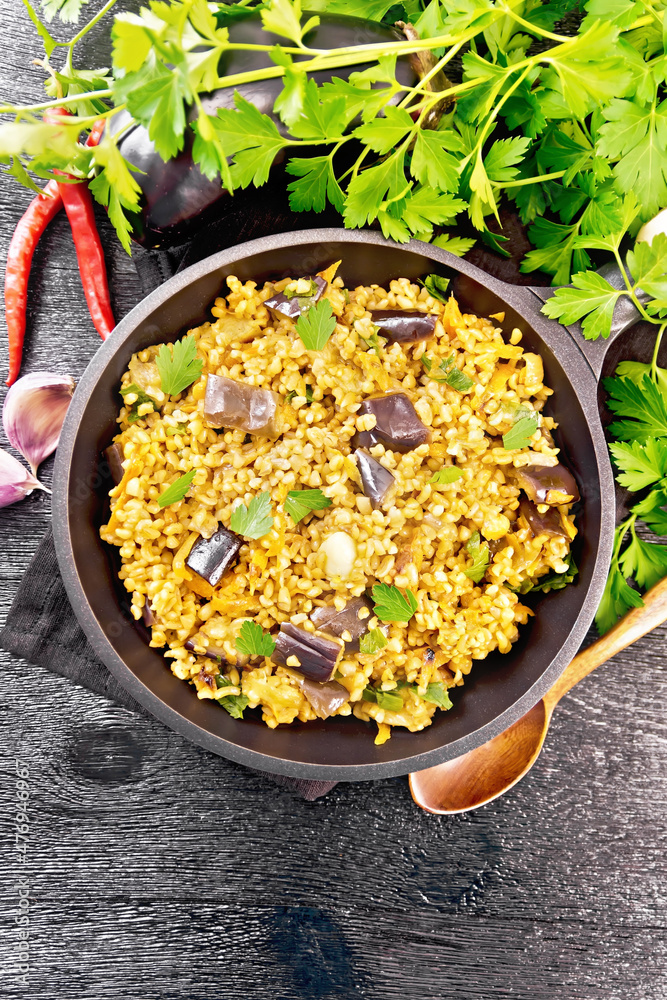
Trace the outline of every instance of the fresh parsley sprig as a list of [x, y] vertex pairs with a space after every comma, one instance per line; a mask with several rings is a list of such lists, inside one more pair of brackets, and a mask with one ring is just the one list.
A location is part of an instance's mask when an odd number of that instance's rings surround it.
[[241, 501], [234, 507], [230, 520], [230, 526], [231, 530], [244, 537], [252, 539], [257, 539], [269, 533], [273, 526], [274, 520], [271, 510], [271, 499], [269, 491], [265, 491], [252, 498], [247, 507]]
[[192, 469], [176, 480], [162, 493], [158, 499], [158, 505], [161, 508], [171, 505], [183, 499], [187, 493], [192, 483], [196, 473], [197, 469]]
[[336, 320], [330, 302], [326, 299], [322, 299], [300, 315], [296, 323], [296, 331], [307, 350], [320, 351], [325, 347], [336, 326]]
[[484, 575], [488, 566], [490, 557], [489, 547], [486, 542], [481, 543], [480, 535], [478, 531], [474, 531], [465, 546], [466, 551], [472, 558], [472, 564], [464, 572], [465, 576], [475, 583], [480, 582]]
[[359, 645], [360, 653], [364, 655], [372, 655], [386, 647], [388, 640], [380, 628], [372, 628], [360, 638]]
[[418, 602], [416, 597], [408, 588], [404, 593], [396, 586], [379, 583], [374, 585], [372, 589], [372, 595], [375, 613], [382, 622], [395, 622], [407, 624], [418, 609]]
[[311, 512], [328, 508], [332, 503], [331, 499], [325, 496], [321, 489], [300, 489], [289, 491], [284, 504], [285, 509], [292, 519], [295, 525], [298, 523]]
[[161, 390], [168, 395], [177, 395], [190, 385], [201, 376], [204, 361], [196, 356], [197, 346], [195, 339], [191, 334], [170, 345], [164, 343], [160, 348], [156, 357], [156, 363], [161, 379]]
[[242, 623], [235, 645], [238, 652], [245, 655], [254, 656], [270, 657], [275, 648], [276, 644], [270, 634], [266, 633], [258, 623], [253, 621], [247, 620]]
[[434, 381], [448, 385], [452, 388], [461, 393], [466, 393], [473, 387], [474, 383], [472, 379], [455, 365], [455, 353], [451, 353], [447, 358], [443, 359], [437, 369], [433, 373], [433, 363], [426, 355], [422, 355], [421, 362], [426, 370], [429, 377]]

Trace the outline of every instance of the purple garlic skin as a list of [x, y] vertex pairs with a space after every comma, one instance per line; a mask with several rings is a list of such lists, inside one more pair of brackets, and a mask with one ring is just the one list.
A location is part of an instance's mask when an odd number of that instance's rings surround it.
[[36, 475], [38, 466], [57, 448], [62, 427], [75, 387], [75, 381], [68, 376], [47, 372], [36, 372], [21, 377], [9, 389], [4, 402], [2, 416], [4, 429], [10, 444], [24, 456]]
[[354, 453], [361, 479], [363, 494], [371, 500], [371, 506], [375, 509], [379, 508], [392, 497], [396, 486], [395, 477], [391, 471], [387, 469], [365, 449], [357, 449]]
[[282, 292], [274, 295], [264, 301], [264, 305], [271, 310], [296, 321], [302, 313], [306, 311], [318, 302], [328, 287], [328, 283], [321, 276], [317, 275], [309, 279], [316, 289], [312, 294], [303, 296], [295, 295], [286, 295]]
[[[316, 635], [289, 623], [283, 623], [276, 638], [276, 646], [270, 658], [275, 664], [288, 667], [299, 672], [309, 680], [323, 683], [331, 680], [343, 648], [342, 644]], [[297, 657], [298, 664], [286, 662], [293, 657]]]
[[207, 581], [212, 586], [216, 586], [225, 571], [235, 562], [244, 540], [240, 536], [228, 529], [222, 527], [208, 539], [202, 537], [197, 540], [185, 560], [186, 566]]
[[317, 716], [322, 719], [329, 718], [337, 709], [350, 700], [350, 693], [343, 685], [336, 681], [320, 683], [304, 678], [301, 682], [301, 688], [306, 698], [313, 708]]
[[[345, 643], [345, 650], [349, 652], [359, 652], [359, 639], [368, 632], [369, 623], [374, 613], [372, 603], [366, 597], [356, 597], [348, 600], [344, 608], [339, 612], [334, 605], [317, 607], [310, 613], [310, 619], [317, 629], [343, 639]], [[363, 608], [369, 612], [365, 617], [359, 617], [359, 613]], [[351, 637], [348, 641], [343, 637], [343, 633], [348, 633]]]
[[204, 415], [208, 424], [215, 428], [239, 429], [251, 434], [271, 436], [277, 433], [276, 421], [280, 399], [277, 393], [252, 386], [221, 376], [210, 374], [207, 380], [204, 409]]
[[413, 343], [433, 338], [437, 319], [436, 315], [417, 311], [397, 310], [371, 310], [372, 322], [379, 327], [379, 334], [392, 343], [398, 342]]
[[21, 500], [35, 489], [40, 489], [49, 492], [20, 462], [4, 449], [0, 449], [0, 507], [7, 506]]
[[357, 432], [351, 441], [352, 447], [368, 449], [380, 443], [390, 450], [402, 453], [408, 452], [429, 441], [431, 437], [429, 429], [424, 425], [418, 416], [412, 403], [404, 393], [399, 392], [366, 399], [359, 406], [358, 415], [375, 414], [377, 423], [373, 430]]

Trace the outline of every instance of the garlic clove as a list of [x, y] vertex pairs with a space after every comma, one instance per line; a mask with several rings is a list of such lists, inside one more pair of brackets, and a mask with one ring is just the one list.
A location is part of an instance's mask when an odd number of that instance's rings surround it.
[[26, 458], [35, 474], [41, 462], [51, 454], [57, 446], [65, 416], [75, 388], [75, 381], [68, 376], [48, 372], [35, 372], [22, 377], [13, 384], [6, 395], [2, 413], [3, 426], [9, 442]]
[[345, 580], [352, 574], [357, 555], [356, 545], [353, 539], [344, 532], [338, 531], [330, 535], [325, 539], [320, 547], [320, 552], [325, 554], [325, 573], [329, 579], [338, 578]]
[[0, 449], [0, 507], [8, 506], [22, 499], [36, 489], [40, 489], [49, 492], [20, 462], [4, 449]]

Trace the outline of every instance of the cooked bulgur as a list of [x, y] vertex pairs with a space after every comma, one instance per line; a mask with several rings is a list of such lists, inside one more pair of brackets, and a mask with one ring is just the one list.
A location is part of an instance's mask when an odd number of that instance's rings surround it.
[[[453, 296], [444, 302], [405, 278], [347, 291], [329, 269], [324, 294], [336, 320], [334, 332], [322, 350], [306, 350], [292, 319], [262, 304], [271, 296], [315, 290], [309, 279], [287, 279], [262, 286], [228, 277], [229, 294], [214, 301], [211, 321], [191, 331], [203, 373], [177, 397], [164, 393], [156, 360], [160, 344], [133, 355], [120, 387], [124, 394], [116, 440], [123, 464], [123, 478], [111, 491], [111, 515], [100, 536], [121, 551], [120, 577], [131, 596], [133, 617], [151, 623], [151, 646], [165, 647], [174, 675], [194, 685], [200, 698], [216, 699], [236, 716], [259, 706], [268, 727], [327, 714], [348, 715], [378, 723], [377, 743], [389, 738], [391, 725], [418, 731], [429, 725], [436, 709], [449, 707], [448, 689], [462, 684], [474, 661], [495, 650], [507, 653], [531, 613], [519, 596], [542, 576], [568, 573], [570, 542], [576, 532], [570, 509], [574, 497], [554, 494], [527, 519], [518, 470], [558, 466], [552, 419], [540, 413], [551, 391], [544, 385], [541, 357], [523, 350], [518, 329], [502, 335], [502, 314], [488, 319], [462, 314]], [[384, 646], [373, 653], [356, 651], [347, 631], [339, 638], [333, 686], [339, 695], [324, 711], [295, 654], [281, 664], [236, 649], [242, 624], [249, 619], [274, 639], [282, 624], [331, 640], [325, 626], [318, 632], [310, 617], [319, 606], [342, 610], [351, 598], [368, 596], [378, 583], [418, 605], [409, 621], [380, 621], [370, 597], [358, 616]], [[377, 418], [360, 404], [392, 392], [406, 395], [431, 439], [403, 453], [377, 442], [365, 452], [395, 477], [388, 500], [378, 505], [365, 494], [354, 447], [361, 433], [372, 432]], [[272, 527], [260, 537], [244, 537], [235, 559], [215, 586], [186, 565], [194, 546], [230, 525], [234, 509], [269, 491]], [[210, 426], [204, 410], [209, 374], [277, 394], [276, 416], [267, 435]], [[390, 342], [372, 321], [374, 310], [412, 310], [436, 317], [432, 336], [415, 342]], [[318, 490], [331, 502], [295, 522], [285, 505], [290, 490]], [[158, 501], [168, 487], [192, 469], [195, 474], [186, 497], [162, 508]], [[507, 448], [502, 437], [528, 416], [528, 435], [521, 447]], [[561, 528], [540, 530], [539, 516], [556, 515]], [[445, 379], [456, 367], [467, 379]]]

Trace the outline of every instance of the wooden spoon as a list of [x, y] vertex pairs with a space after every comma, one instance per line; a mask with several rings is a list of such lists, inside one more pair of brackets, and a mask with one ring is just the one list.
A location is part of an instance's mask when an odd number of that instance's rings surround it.
[[644, 606], [632, 609], [605, 635], [576, 656], [553, 686], [533, 708], [510, 727], [486, 743], [463, 755], [431, 768], [410, 774], [409, 780], [412, 797], [421, 808], [434, 814], [454, 814], [474, 809], [497, 798], [518, 782], [531, 768], [541, 751], [556, 703], [582, 679], [623, 649], [667, 620], [667, 577], [644, 594]]

